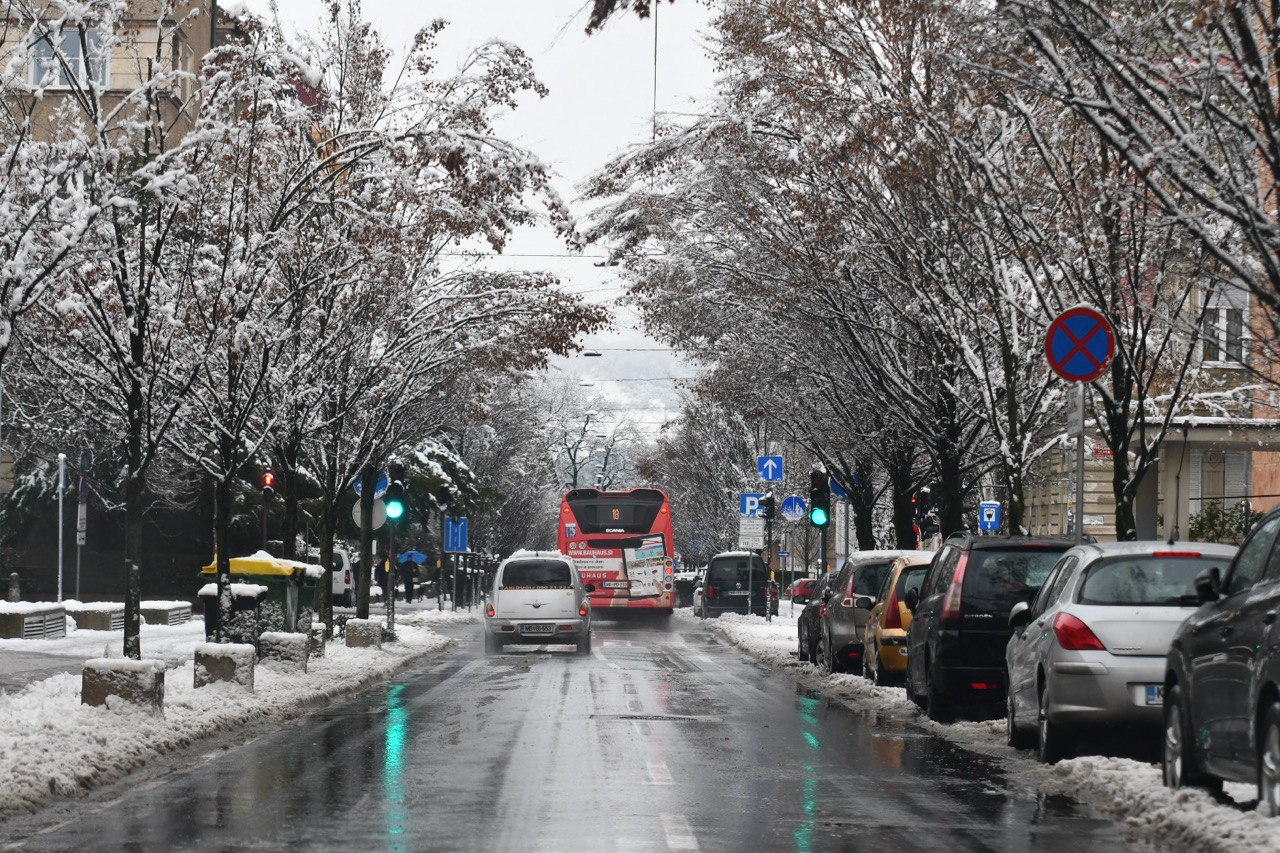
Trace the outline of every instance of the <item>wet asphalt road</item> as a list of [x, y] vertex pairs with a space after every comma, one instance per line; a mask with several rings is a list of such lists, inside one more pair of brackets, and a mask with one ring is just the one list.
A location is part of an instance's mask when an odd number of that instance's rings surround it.
[[445, 657], [407, 672], [382, 687], [226, 751], [199, 748], [169, 769], [129, 779], [57, 814], [58, 822], [19, 842], [21, 850], [99, 849], [173, 850], [290, 849], [547, 851], [754, 850], [1124, 850], [1115, 826], [1060, 798], [1039, 799], [1028, 784], [1007, 777], [999, 764], [890, 716], [853, 712], [754, 662], [706, 631], [676, 621], [670, 626], [597, 622], [591, 657], [529, 649], [485, 659], [477, 625], [453, 631], [463, 642]]

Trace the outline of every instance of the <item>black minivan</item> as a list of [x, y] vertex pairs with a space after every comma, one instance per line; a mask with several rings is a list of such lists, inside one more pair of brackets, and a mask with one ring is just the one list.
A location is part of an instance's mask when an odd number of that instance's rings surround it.
[[1176, 632], [1168, 656], [1163, 700], [1164, 724], [1163, 772], [1165, 784], [1174, 788], [1190, 785], [1221, 789], [1223, 780], [1258, 784], [1259, 811], [1268, 816], [1280, 816], [1280, 508], [1263, 516], [1240, 548], [1224, 577], [1213, 567], [1196, 578], [1196, 590], [1202, 604]]
[[725, 552], [717, 555], [710, 560], [703, 581], [700, 616], [717, 616], [724, 612], [748, 613], [748, 605], [751, 612], [762, 616], [766, 614], [767, 603], [772, 605], [773, 614], [777, 613], [776, 586], [769, 582], [768, 569], [760, 556], [746, 552]]
[[1074, 545], [1067, 540], [961, 534], [948, 539], [931, 563], [920, 592], [908, 591], [905, 603], [915, 616], [908, 632], [907, 695], [937, 721], [952, 721], [961, 707], [971, 708], [994, 717], [1003, 712], [1006, 687], [1005, 650], [1012, 633], [1006, 617], [1014, 604], [1032, 600], [1063, 552]]

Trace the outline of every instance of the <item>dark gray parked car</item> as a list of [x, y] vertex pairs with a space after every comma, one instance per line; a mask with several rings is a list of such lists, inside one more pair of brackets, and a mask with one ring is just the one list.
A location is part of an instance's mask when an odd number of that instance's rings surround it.
[[854, 552], [833, 576], [822, 596], [827, 607], [820, 609], [820, 625], [815, 665], [827, 672], [862, 672], [863, 640], [870, 613], [888, 570], [896, 559], [916, 552], [900, 550]]

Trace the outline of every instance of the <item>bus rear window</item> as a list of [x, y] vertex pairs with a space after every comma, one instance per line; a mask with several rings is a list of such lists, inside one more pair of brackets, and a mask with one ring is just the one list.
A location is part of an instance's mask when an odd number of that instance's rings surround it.
[[509, 563], [504, 567], [501, 578], [500, 589], [525, 589], [572, 588], [573, 584], [572, 574], [568, 565], [562, 562], [553, 560], [522, 560]]
[[663, 502], [661, 493], [651, 490], [637, 490], [631, 493], [613, 494], [584, 489], [571, 492], [566, 496], [566, 502], [583, 533], [614, 533], [643, 534], [652, 531]]

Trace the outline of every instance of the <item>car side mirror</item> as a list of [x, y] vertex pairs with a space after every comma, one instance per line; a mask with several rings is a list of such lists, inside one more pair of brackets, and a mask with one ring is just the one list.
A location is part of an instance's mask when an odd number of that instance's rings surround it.
[[834, 591], [830, 589], [826, 589], [828, 590], [824, 590], [821, 596], [821, 600], [824, 604], [829, 602], [832, 597], [833, 597]]
[[918, 590], [914, 589], [910, 589], [905, 593], [904, 602], [908, 610], [914, 614], [920, 602], [920, 596]]
[[1196, 591], [1202, 604], [1216, 601], [1220, 598], [1221, 590], [1221, 576], [1218, 567], [1212, 567], [1201, 572], [1194, 581]]
[[1028, 624], [1030, 620], [1030, 605], [1024, 601], [1019, 601], [1012, 606], [1008, 618], [1008, 625], [1012, 628], [1016, 630]]
[[593, 593], [596, 589], [595, 585], [591, 583], [584, 584], [584, 591], [588, 593]]

